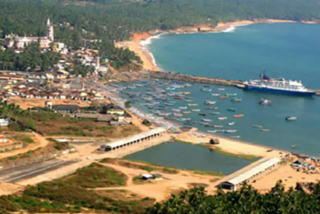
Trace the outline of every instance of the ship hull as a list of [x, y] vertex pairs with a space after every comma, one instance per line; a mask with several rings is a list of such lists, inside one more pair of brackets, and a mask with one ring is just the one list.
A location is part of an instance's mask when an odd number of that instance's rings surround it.
[[299, 91], [280, 90], [278, 89], [266, 88], [253, 86], [245, 85], [244, 90], [251, 91], [261, 92], [266, 93], [283, 94], [289, 95], [300, 96], [312, 96], [316, 94], [316, 92], [308, 91], [303, 92]]

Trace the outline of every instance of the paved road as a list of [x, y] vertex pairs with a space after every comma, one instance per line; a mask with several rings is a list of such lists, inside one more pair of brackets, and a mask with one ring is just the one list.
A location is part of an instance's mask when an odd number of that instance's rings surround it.
[[38, 163], [30, 164], [1, 171], [0, 172], [0, 181], [2, 182], [13, 183], [17, 182], [40, 175], [45, 173], [59, 168], [65, 166], [66, 166], [74, 163], [78, 161], [66, 161], [55, 159], [51, 159], [53, 160], [50, 160]]

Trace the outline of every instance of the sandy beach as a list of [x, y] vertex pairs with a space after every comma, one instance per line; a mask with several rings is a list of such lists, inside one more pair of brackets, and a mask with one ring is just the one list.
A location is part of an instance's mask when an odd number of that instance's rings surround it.
[[[145, 33], [139, 33], [134, 33], [130, 41], [124, 41], [115, 43], [116, 47], [128, 48], [130, 50], [136, 53], [141, 59], [143, 63], [143, 69], [157, 71], [161, 71], [161, 69], [155, 64], [155, 60], [150, 52], [146, 48], [145, 50], [144, 46], [140, 43], [148, 39], [155, 34], [157, 34], [161, 31], [157, 30]], [[288, 20], [268, 19], [263, 20], [259, 20], [255, 21], [246, 20], [230, 22], [221, 22], [217, 24], [217, 25], [213, 27], [208, 25], [198, 25], [190, 27], [181, 27], [177, 29], [164, 32], [162, 33], [180, 34], [187, 33], [210, 32], [214, 32], [227, 31], [234, 27], [254, 24], [269, 23], [296, 23], [296, 21]], [[301, 23], [308, 24], [316, 24], [316, 22], [310, 21], [304, 21]]]

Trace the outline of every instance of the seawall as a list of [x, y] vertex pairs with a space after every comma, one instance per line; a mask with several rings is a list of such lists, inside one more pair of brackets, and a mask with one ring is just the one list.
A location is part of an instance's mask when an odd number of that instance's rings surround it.
[[[180, 73], [163, 71], [160, 72], [156, 71], [146, 71], [148, 72], [144, 72], [145, 78], [163, 79], [170, 80], [182, 81], [195, 83], [212, 84], [218, 85], [233, 86], [241, 88], [245, 87], [244, 86], [243, 84], [244, 82], [239, 80], [225, 79], [214, 78], [208, 77], [202, 77], [184, 74]], [[308, 89], [311, 91], [315, 91], [317, 96], [320, 96], [320, 89]]]

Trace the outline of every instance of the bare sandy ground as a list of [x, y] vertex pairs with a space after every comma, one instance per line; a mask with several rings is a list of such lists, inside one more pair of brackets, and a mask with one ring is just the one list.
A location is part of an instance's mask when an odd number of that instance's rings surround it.
[[89, 103], [83, 101], [66, 99], [46, 99], [28, 98], [12, 97], [8, 99], [8, 103], [13, 103], [20, 106], [21, 109], [26, 109], [34, 107], [45, 107], [45, 102], [47, 101], [51, 101], [53, 105], [63, 104], [66, 105], [78, 105], [82, 107], [90, 106], [89, 105]]
[[213, 146], [219, 148], [226, 152], [242, 155], [250, 155], [262, 157], [277, 157], [279, 158], [285, 155], [286, 152], [274, 149], [270, 150], [271, 149], [263, 146], [251, 144], [240, 141], [235, 140], [233, 139], [223, 138], [219, 136], [207, 135], [206, 133], [206, 137], [202, 137], [196, 136], [193, 135], [194, 132], [190, 131], [192, 132], [186, 132], [186, 133], [171, 135], [174, 137], [178, 139], [179, 140], [189, 142], [196, 144], [203, 143], [209, 143], [210, 139], [214, 138], [218, 138], [220, 142], [220, 144]]
[[38, 148], [47, 146], [49, 143], [46, 139], [46, 138], [34, 132], [30, 134], [35, 142], [28, 145], [27, 147], [14, 150], [1, 153], [0, 154], [0, 159], [7, 157], [13, 156], [24, 153], [30, 151], [38, 149]]

